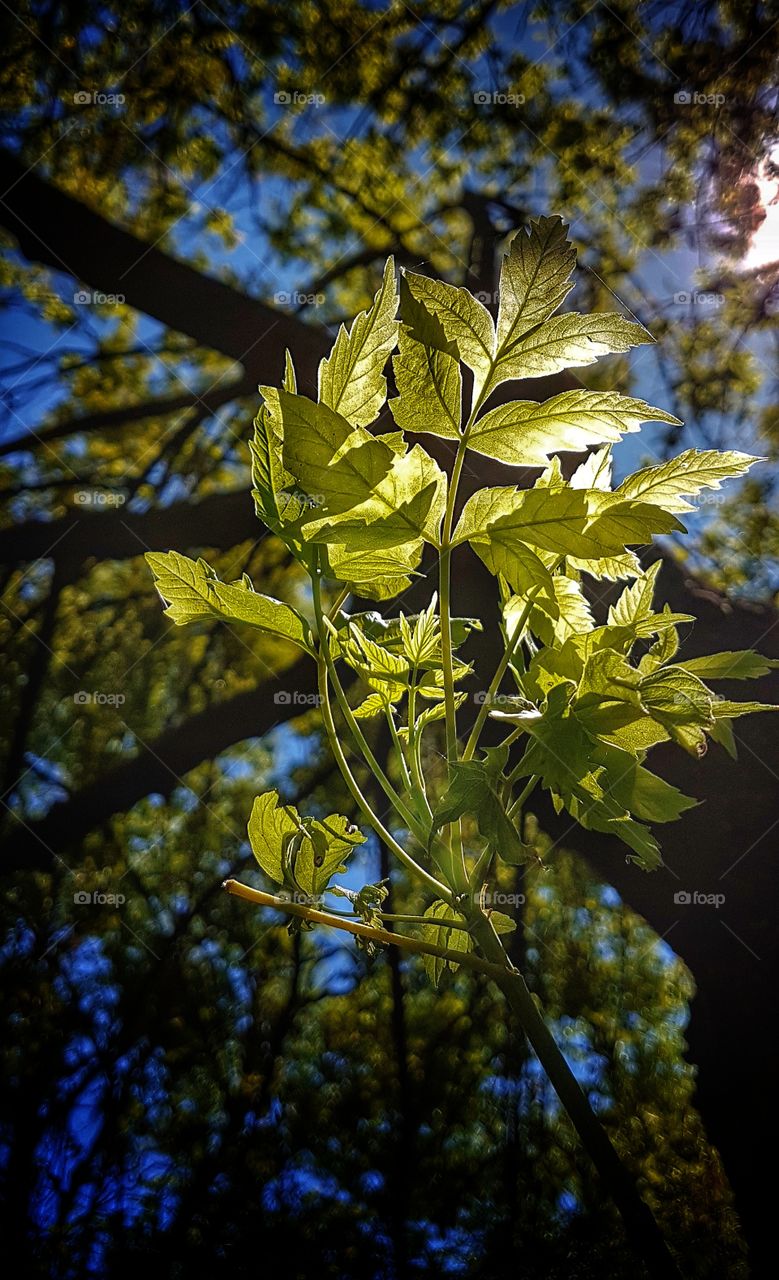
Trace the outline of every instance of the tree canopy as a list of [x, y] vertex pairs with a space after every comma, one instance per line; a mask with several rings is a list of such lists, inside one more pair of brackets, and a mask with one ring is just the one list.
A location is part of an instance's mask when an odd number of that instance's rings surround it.
[[[618, 311], [651, 329], [656, 346], [527, 390], [534, 400], [584, 387], [663, 403], [685, 426], [658, 422], [632, 461], [661, 462], [668, 446], [738, 448], [770, 459], [732, 498], [701, 503], [689, 562], [667, 544], [670, 607], [702, 618], [689, 645], [698, 652], [758, 648], [776, 657], [776, 415], [773, 363], [778, 248], [771, 241], [776, 177], [775, 4], [462, 4], [182, 3], [88, 4], [1, 9], [3, 397], [0, 406], [5, 753], [3, 794], [9, 1098], [3, 1128], [10, 1229], [34, 1275], [123, 1267], [211, 1251], [214, 1271], [255, 1251], [259, 1203], [269, 1244], [305, 1223], [332, 1269], [346, 1237], [355, 1274], [377, 1275], [377, 1251], [390, 1239], [398, 1275], [423, 1246], [409, 1207], [423, 1196], [429, 1270], [451, 1255], [476, 1274], [501, 1274], [499, 1223], [508, 1220], [545, 1275], [567, 1247], [609, 1249], [612, 1228], [530, 1063], [507, 1047], [499, 1010], [461, 978], [434, 1003], [414, 975], [382, 960], [359, 990], [350, 977], [365, 961], [317, 936], [294, 945], [219, 898], [218, 882], [249, 858], [242, 820], [262, 782], [296, 796], [334, 794], [311, 711], [315, 676], [284, 640], [207, 621], [178, 632], [161, 614], [143, 553], [205, 553], [225, 583], [247, 574], [267, 593], [306, 613], [305, 581], [247, 499], [258, 385], [278, 385], [291, 346], [304, 392], [343, 320], [370, 303], [388, 254], [410, 271], [468, 286], [494, 315], [500, 250], [509, 232], [536, 214], [562, 213], [581, 247], [577, 304], [582, 311]], [[779, 761], [768, 727], [739, 728], [740, 770], [707, 759], [706, 800], [667, 859], [681, 880], [641, 888], [598, 837], [580, 847], [691, 968], [698, 990], [688, 1035], [708, 1137], [720, 1148], [756, 1258], [770, 1235], [769, 1201], [748, 1151], [756, 1095], [774, 1076], [762, 1023], [777, 969], [772, 789]], [[653, 1186], [686, 1169], [685, 1199], [665, 1205], [683, 1239], [724, 1241], [718, 1274], [739, 1274], [737, 1231], [717, 1158], [703, 1140], [681, 1039], [691, 979], [639, 920], [563, 859], [546, 889], [531, 894], [524, 924], [544, 938], [546, 997], [622, 1123], [632, 1116], [633, 1152]], [[675, 889], [723, 889], [729, 897], [720, 918], [677, 908]], [[458, 613], [480, 615], [479, 565], [459, 586]], [[421, 1156], [415, 1188], [406, 1186], [399, 1145], [413, 1134]], [[471, 1198], [472, 1161], [482, 1169], [495, 1215]], [[692, 759], [670, 775], [680, 789], [702, 792]], [[593, 960], [580, 912], [609, 935]], [[505, 483], [499, 460], [488, 457], [473, 483]], [[441, 1082], [445, 1114], [430, 1116], [429, 1076]], [[484, 618], [483, 662], [489, 669], [495, 618]], [[126, 903], [76, 901], [95, 892], [126, 897]], [[400, 1117], [394, 1138], [383, 1107], [387, 1096]], [[215, 1201], [229, 1218], [214, 1236]], [[270, 961], [283, 945], [284, 976]], [[452, 1171], [436, 1183], [435, 1160]]]

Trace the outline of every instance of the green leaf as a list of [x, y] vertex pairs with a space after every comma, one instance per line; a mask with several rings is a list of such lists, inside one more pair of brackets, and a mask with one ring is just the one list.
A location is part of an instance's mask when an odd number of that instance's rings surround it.
[[306, 527], [306, 537], [321, 542], [338, 542], [357, 550], [401, 545], [406, 541], [425, 540], [436, 546], [440, 543], [440, 529], [445, 510], [447, 485], [445, 474], [421, 446], [416, 445], [404, 456], [394, 455], [386, 474], [376, 482], [371, 492], [364, 500], [341, 514], [331, 512], [310, 522]]
[[[414, 727], [414, 735], [418, 735], [431, 723], [444, 720], [446, 715], [446, 703], [442, 700], [430, 706], [425, 707], [417, 717]], [[454, 704], [456, 710], [468, 700], [468, 692], [461, 691], [454, 694]]]
[[398, 396], [389, 401], [389, 406], [398, 427], [406, 431], [427, 433], [448, 438], [458, 438], [460, 429], [462, 409], [462, 376], [457, 359], [432, 347], [426, 346], [412, 338], [406, 328], [402, 326], [399, 341], [399, 352], [392, 360]]
[[322, 896], [333, 874], [346, 870], [345, 863], [355, 846], [365, 842], [366, 836], [344, 816], [332, 814], [323, 820], [302, 819], [308, 835], [301, 842], [294, 861], [293, 870], [294, 880], [301, 891], [315, 900]]
[[630, 626], [635, 623], [651, 618], [653, 613], [652, 604], [657, 577], [661, 566], [661, 561], [658, 560], [629, 586], [625, 588], [616, 603], [608, 609], [608, 624]]
[[502, 935], [510, 933], [515, 931], [517, 926], [516, 920], [507, 914], [487, 908], [485, 914], [487, 914], [497, 934]]
[[467, 813], [475, 816], [479, 831], [493, 851], [511, 865], [520, 865], [536, 857], [534, 852], [524, 844], [516, 827], [509, 817], [499, 792], [501, 780], [485, 761], [453, 762], [449, 768], [450, 779], [448, 788], [435, 807], [432, 834], [449, 823], [454, 822]]
[[404, 657], [394, 654], [366, 636], [353, 624], [350, 628], [351, 642], [340, 640], [341, 650], [346, 660], [369, 685], [389, 701], [396, 701], [403, 697], [407, 690], [409, 673], [409, 663]]
[[573, 286], [570, 277], [576, 262], [576, 253], [566, 236], [567, 227], [559, 217], [543, 217], [530, 223], [528, 229], [520, 228], [513, 237], [501, 266], [497, 337], [499, 358], [510, 353], [514, 344], [528, 331], [546, 320], [555, 312]]
[[[530, 629], [546, 644], [563, 643], [571, 635], [591, 630], [595, 624], [589, 604], [584, 595], [580, 584], [561, 572], [553, 577], [553, 601], [541, 593], [535, 598], [529, 621]], [[520, 600], [515, 597], [514, 612], [518, 611]]]
[[469, 447], [480, 453], [508, 464], [527, 466], [546, 466], [552, 453], [583, 450], [592, 445], [619, 441], [623, 433], [638, 431], [643, 420], [679, 423], [671, 414], [615, 392], [603, 392], [578, 389], [562, 393], [540, 404], [530, 401], [513, 401], [494, 408], [477, 421], [468, 438]]
[[404, 653], [411, 667], [438, 666], [442, 665], [442, 642], [439, 620], [435, 613], [438, 593], [434, 593], [429, 606], [424, 612], [418, 615], [413, 623], [401, 612], [399, 621]]
[[714, 450], [700, 451], [689, 449], [676, 457], [664, 462], [637, 472], [626, 478], [614, 493], [622, 498], [639, 499], [643, 502], [656, 504], [669, 512], [681, 513], [695, 509], [685, 500], [685, 496], [696, 495], [706, 488], [718, 490], [723, 480], [744, 474], [758, 458], [737, 451], [721, 452]]
[[614, 313], [587, 315], [567, 313], [551, 319], [531, 330], [512, 345], [508, 354], [497, 361], [484, 389], [485, 396], [504, 381], [549, 375], [567, 368], [580, 367], [592, 363], [602, 355], [628, 351], [632, 346], [653, 342], [651, 335], [639, 324]]
[[736, 741], [733, 729], [729, 719], [724, 718], [719, 720], [715, 719], [714, 727], [708, 732], [711, 739], [723, 747], [733, 760], [738, 759], [738, 754]]
[[637, 819], [655, 822], [674, 820], [695, 802], [645, 769], [633, 755], [596, 737], [586, 729], [571, 705], [571, 686], [557, 685], [550, 690], [547, 707], [542, 718], [528, 723], [527, 730], [533, 739], [522, 760], [521, 771], [523, 776], [538, 774], [559, 806], [564, 806], [579, 823], [587, 828], [615, 835], [632, 849], [639, 864], [648, 869], [660, 864], [659, 848], [651, 833]]
[[226, 621], [246, 623], [268, 633], [286, 638], [314, 657], [316, 651], [307, 621], [291, 606], [255, 591], [247, 577], [242, 583], [224, 584], [216, 576], [213, 570], [203, 559], [193, 560], [175, 551], [166, 553], [148, 552], [145, 557], [155, 576], [155, 584], [162, 599], [168, 606], [164, 612], [179, 626], [203, 617], [218, 617]]
[[703, 680], [717, 680], [724, 679], [733, 680], [758, 678], [768, 674], [770, 670], [779, 666], [779, 660], [767, 658], [751, 650], [744, 651], [727, 651], [696, 658], [686, 659], [681, 664], [687, 672], [691, 672]]
[[255, 798], [248, 826], [250, 843], [257, 862], [269, 877], [289, 891], [315, 901], [321, 898], [331, 877], [336, 871], [345, 870], [344, 864], [355, 845], [365, 842], [365, 836], [344, 816], [333, 814], [323, 820], [301, 818], [295, 807], [280, 804], [278, 792], [274, 790]]
[[[581, 787], [581, 794], [573, 794], [567, 797], [565, 805], [571, 815], [586, 829], [594, 830], [616, 837], [634, 851], [629, 860], [647, 871], [656, 870], [662, 863], [659, 845], [649, 828], [634, 819], [625, 811], [620, 812], [618, 806], [612, 797], [599, 786], [598, 782], [588, 778], [586, 787]], [[593, 795], [586, 794], [589, 787]]]
[[293, 394], [297, 392], [297, 379], [291, 353], [288, 348], [285, 351], [285, 369], [282, 383], [283, 389]]
[[382, 714], [392, 703], [392, 698], [388, 689], [386, 693], [382, 690], [381, 692], [372, 692], [357, 706], [353, 710], [354, 719], [369, 719]]
[[642, 674], [648, 674], [673, 658], [679, 650], [679, 640], [676, 622], [681, 619], [672, 612], [669, 605], [665, 603], [660, 619], [666, 624], [662, 630], [658, 629], [658, 637], [639, 663], [639, 669]]
[[649, 542], [655, 533], [668, 532], [680, 527], [673, 516], [639, 503], [615, 502], [612, 495], [598, 491], [576, 490], [566, 487], [558, 490], [502, 488], [484, 489], [467, 501], [455, 533], [455, 543], [477, 539], [508, 544], [518, 541], [555, 554], [593, 558], [622, 553], [627, 544]]
[[551, 575], [537, 553], [510, 535], [504, 538], [502, 529], [498, 529], [492, 537], [473, 539], [471, 544], [490, 572], [505, 579], [513, 591], [524, 596], [533, 591], [543, 594], [550, 603], [554, 601], [554, 591]]
[[[412, 577], [421, 558], [424, 545], [421, 539], [414, 543], [403, 542], [383, 548], [369, 548], [365, 550], [356, 550], [350, 545], [328, 544], [326, 550], [329, 575], [337, 581], [348, 585], [352, 593], [358, 597], [382, 601], [389, 600], [411, 587]], [[396, 529], [391, 536], [398, 538]]]
[[[491, 368], [495, 338], [493, 321], [485, 307], [466, 290], [406, 270], [403, 276], [412, 300], [419, 304], [438, 321], [448, 343], [453, 344], [461, 360], [474, 372], [476, 385], [480, 388]], [[425, 337], [418, 316], [411, 316], [414, 336], [426, 341], [430, 334], [429, 329]], [[400, 317], [408, 323], [406, 313], [402, 308]]]
[[645, 638], [672, 630], [682, 623], [695, 621], [694, 616], [689, 614], [678, 614], [665, 607], [660, 614], [653, 613], [648, 618], [638, 619], [631, 626], [632, 635], [636, 638]]
[[754, 701], [748, 702], [738, 702], [722, 699], [715, 699], [712, 708], [713, 714], [716, 720], [737, 718], [743, 715], [779, 710], [779, 705], [762, 703]]
[[[674, 532], [686, 532], [685, 527], [671, 514], [649, 504], [623, 500], [616, 492], [612, 494], [594, 490], [586, 491], [593, 516], [587, 530], [589, 536], [614, 545], [615, 550], [621, 542], [622, 548], [651, 542], [655, 535]], [[615, 551], [610, 554], [622, 554]]]
[[[277, 536], [281, 538], [295, 557], [306, 564], [310, 559], [301, 531], [301, 522], [310, 514], [310, 502], [305, 494], [299, 491], [294, 477], [283, 467], [281, 422], [274, 421], [267, 405], [262, 404], [255, 419], [253, 438], [250, 442], [251, 470], [253, 484], [252, 495], [257, 516]], [[295, 380], [290, 366], [285, 381]]]
[[[433, 945], [466, 953], [472, 950], [473, 943], [469, 933], [463, 929], [447, 927], [445, 922], [449, 920], [464, 924], [466, 919], [441, 900], [435, 900], [424, 913], [425, 918], [431, 922], [422, 927], [423, 940]], [[437, 956], [423, 955], [425, 969], [430, 980], [437, 987], [444, 972], [448, 968], [453, 972], [459, 967], [457, 963]]]
[[317, 404], [306, 397], [264, 386], [261, 390], [273, 418], [282, 424], [284, 465], [310, 498], [316, 517], [341, 514], [369, 499], [373, 490], [388, 473], [397, 456], [392, 448], [362, 428], [353, 426], [341, 415], [324, 404]]
[[575, 713], [579, 721], [592, 734], [598, 736], [612, 734], [646, 715], [638, 693], [639, 676], [622, 655], [611, 649], [603, 649], [589, 655], [585, 661], [575, 703]]
[[386, 398], [387, 385], [383, 370], [389, 355], [396, 343], [398, 324], [395, 318], [398, 302], [395, 284], [394, 261], [390, 256], [385, 266], [382, 284], [375, 297], [371, 309], [356, 316], [349, 332], [342, 324], [330, 355], [319, 364], [319, 402], [340, 413], [350, 424], [365, 427], [376, 419]]
[[620, 806], [644, 822], [661, 823], [678, 820], [683, 813], [697, 804], [696, 800], [683, 794], [675, 787], [645, 768], [632, 756], [616, 747], [602, 744], [597, 753], [597, 765], [603, 769], [598, 778], [601, 784]]
[[[442, 699], [444, 695], [444, 677], [442, 669], [435, 667], [422, 672], [417, 687], [420, 694], [426, 698], [433, 699]], [[473, 668], [468, 664], [455, 659], [453, 663], [453, 678], [456, 683], [472, 674]]]
[[590, 559], [573, 556], [567, 557], [567, 563], [570, 568], [586, 573], [597, 579], [603, 578], [614, 581], [638, 577], [642, 572], [641, 562], [634, 552], [626, 551], [619, 555]]
[[294, 807], [281, 805], [278, 792], [273, 790], [255, 798], [248, 824], [248, 833], [252, 851], [261, 869], [277, 884], [284, 884], [284, 853], [290, 840], [301, 832], [301, 820]]
[[569, 483], [572, 488], [597, 489], [610, 492], [612, 485], [613, 457], [610, 443], [589, 454], [585, 461], [579, 465], [570, 477]]
[[706, 750], [705, 731], [713, 725], [713, 695], [697, 677], [680, 666], [667, 665], [642, 677], [639, 687], [642, 703], [653, 719], [665, 728], [673, 739], [692, 755], [700, 756]]
[[[387, 619], [375, 611], [350, 615], [343, 613], [335, 620], [339, 631], [347, 627], [352, 623], [366, 636], [381, 643], [384, 647], [395, 653], [405, 653], [404, 640], [399, 617]], [[451, 621], [453, 647], [457, 648], [464, 643], [473, 632], [482, 632], [481, 619], [454, 617]], [[424, 659], [420, 665], [440, 667], [441, 663], [440, 647], [429, 659]], [[416, 627], [429, 611], [425, 613], [406, 616], [407, 625]]]
[[401, 332], [405, 332], [409, 338], [433, 350], [449, 356], [459, 363], [460, 355], [457, 344], [448, 337], [440, 320], [435, 312], [412, 293], [405, 270], [401, 270], [400, 281], [400, 315], [402, 323]]

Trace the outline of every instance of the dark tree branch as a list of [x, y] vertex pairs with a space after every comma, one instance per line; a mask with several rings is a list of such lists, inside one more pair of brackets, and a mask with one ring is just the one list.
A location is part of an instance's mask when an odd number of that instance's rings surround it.
[[49, 558], [62, 568], [66, 583], [76, 580], [84, 563], [91, 558], [125, 560], [142, 554], [147, 550], [190, 550], [196, 547], [211, 547], [226, 550], [249, 538], [260, 538], [266, 531], [255, 515], [251, 498], [246, 489], [206, 497], [199, 502], [184, 501], [141, 514], [126, 513], [122, 509], [98, 513], [74, 512], [54, 521], [30, 521], [0, 531], [0, 563], [17, 564]]
[[318, 360], [328, 347], [324, 333], [243, 293], [236, 288], [209, 277], [115, 225], [90, 208], [39, 177], [8, 151], [0, 148], [0, 183], [5, 193], [0, 199], [0, 222], [17, 237], [21, 250], [29, 258], [110, 294], [122, 295], [128, 304], [194, 340], [239, 362], [256, 379], [275, 380], [282, 368], [285, 348], [295, 348], [301, 383], [313, 387]]
[[[138, 754], [109, 770], [73, 794], [72, 798], [55, 803], [43, 819], [25, 824], [16, 823], [0, 847], [0, 871], [53, 869], [58, 858], [116, 813], [127, 811], [152, 792], [168, 798], [187, 773], [203, 761], [244, 740], [263, 736], [276, 726], [301, 713], [295, 704], [276, 705], [266, 683], [255, 689], [210, 706], [165, 731], [149, 744], [139, 743]], [[279, 677], [287, 688], [314, 695], [317, 685], [315, 664], [308, 658], [298, 660]]]
[[96, 412], [62, 422], [36, 433], [30, 432], [0, 443], [0, 457], [21, 451], [48, 446], [57, 441], [77, 435], [116, 430], [126, 425], [155, 417], [161, 418], [201, 405], [211, 412], [235, 399], [252, 394], [256, 390], [252, 378], [246, 377], [228, 384], [221, 384], [200, 394], [187, 390], [181, 394], [161, 397], [134, 405], [128, 405]]
[[24, 763], [25, 753], [39, 700], [49, 671], [59, 602], [63, 585], [61, 575], [55, 568], [39, 625], [32, 643], [30, 660], [26, 672], [26, 681], [22, 686], [16, 720], [11, 734], [8, 754], [3, 772], [2, 795], [6, 796], [16, 788]]

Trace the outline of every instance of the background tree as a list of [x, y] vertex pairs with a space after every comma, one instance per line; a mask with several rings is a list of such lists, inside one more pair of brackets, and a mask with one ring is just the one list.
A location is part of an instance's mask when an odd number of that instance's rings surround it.
[[[288, 344], [308, 385], [341, 317], [366, 304], [386, 254], [494, 297], [497, 254], [507, 232], [533, 212], [563, 212], [582, 251], [577, 300], [582, 309], [614, 309], [614, 296], [660, 339], [650, 355], [608, 365], [609, 383], [667, 403], [686, 423], [680, 442], [728, 444], [776, 457], [772, 316], [779, 250], [770, 245], [776, 128], [774, 6], [543, 6], [437, 3], [369, 9], [357, 4], [228, 4], [30, 5], [3, 16], [0, 86], [4, 116], [0, 218], [8, 237], [2, 280], [6, 325], [1, 486], [9, 515], [0, 535], [8, 666], [1, 710], [9, 729], [2, 796], [8, 811], [3, 849], [16, 937], [9, 954], [23, 1002], [31, 959], [53, 945], [28, 996], [47, 1013], [20, 1056], [40, 1038], [40, 1071], [24, 1070], [24, 1104], [12, 1110], [15, 1158], [34, 1160], [41, 1138], [40, 1100], [58, 1095], [61, 1066], [46, 1059], [43, 1028], [71, 1025], [55, 1005], [106, 962], [90, 940], [110, 938], [116, 958], [104, 985], [141, 1004], [128, 1028], [151, 1016], [135, 930], [152, 950], [237, 861], [248, 803], [263, 770], [302, 768], [305, 795], [319, 750], [304, 717], [311, 672], [268, 639], [241, 641], [219, 626], [171, 636], [140, 558], [145, 549], [207, 550], [222, 577], [248, 571], [266, 591], [298, 603], [301, 585], [245, 498], [256, 383], [277, 381]], [[697, 1102], [724, 1160], [757, 1256], [770, 1232], [770, 1194], [752, 1160], [753, 1100], [775, 1075], [763, 1028], [777, 973], [773, 786], [779, 763], [769, 724], [740, 728], [742, 768], [675, 762], [674, 783], [708, 797], [666, 849], [678, 879], [637, 877], [600, 837], [578, 845], [691, 967], [698, 989], [690, 1035], [690, 1059], [700, 1066]], [[703, 586], [668, 565], [668, 597], [677, 609], [691, 590], [700, 621], [690, 648], [776, 650], [774, 469], [768, 466], [725, 507], [704, 510], [693, 568], [709, 575]], [[65, 1187], [77, 1211], [88, 1194], [104, 1197], [105, 1240], [117, 1232], [116, 1138], [100, 1130], [84, 1188]], [[77, 889], [114, 891], [129, 867], [133, 893], [120, 911], [87, 912], [71, 900]], [[15, 1232], [42, 1213], [32, 1166], [13, 1180]], [[230, 973], [215, 894], [191, 918]], [[677, 888], [722, 891], [728, 896], [722, 916], [677, 907]], [[228, 1086], [207, 1081], [213, 1058], [205, 1034], [192, 1072], [219, 1108]], [[461, 613], [479, 613], [478, 566], [456, 601]], [[158, 983], [153, 1026], [172, 1018], [173, 993]], [[144, 1182], [143, 1126], [126, 1121]], [[184, 1124], [170, 1139], [174, 1159], [195, 1139]], [[79, 691], [126, 701], [73, 702]], [[153, 899], [152, 935], [137, 924]], [[540, 398], [554, 389], [538, 381], [527, 392]], [[662, 453], [662, 428], [648, 439]], [[730, 604], [710, 589], [729, 587]]]

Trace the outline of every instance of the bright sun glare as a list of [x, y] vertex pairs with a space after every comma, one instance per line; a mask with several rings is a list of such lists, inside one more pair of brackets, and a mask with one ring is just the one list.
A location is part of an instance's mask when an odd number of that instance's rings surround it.
[[779, 148], [775, 148], [768, 159], [762, 161], [755, 175], [754, 180], [758, 188], [760, 200], [765, 217], [751, 238], [750, 246], [740, 265], [743, 270], [750, 271], [779, 261], [779, 179], [770, 173], [770, 163], [779, 161]]

